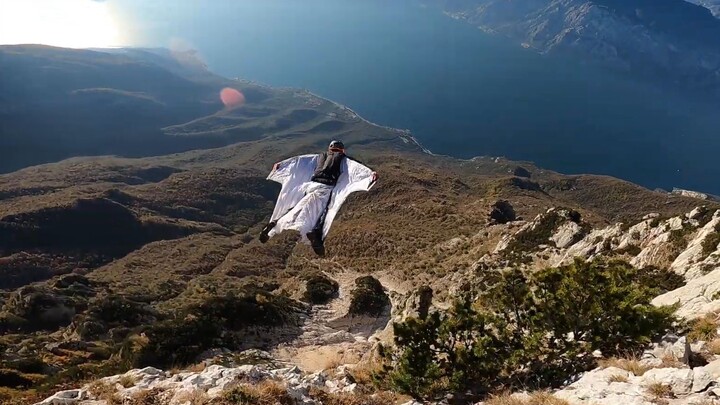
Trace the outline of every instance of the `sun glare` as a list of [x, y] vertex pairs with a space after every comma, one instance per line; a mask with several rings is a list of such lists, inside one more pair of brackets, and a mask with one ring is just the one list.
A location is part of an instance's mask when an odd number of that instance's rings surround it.
[[108, 4], [102, 2], [90, 0], [0, 0], [0, 44], [42, 44], [63, 47], [78, 48], [101, 47], [114, 47], [123, 45], [117, 23]]

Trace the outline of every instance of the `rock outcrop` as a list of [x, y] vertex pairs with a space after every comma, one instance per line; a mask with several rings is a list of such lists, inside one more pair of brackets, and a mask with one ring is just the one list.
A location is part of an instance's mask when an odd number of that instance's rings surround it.
[[219, 365], [212, 365], [201, 371], [182, 372], [174, 374], [151, 367], [131, 370], [123, 374], [100, 379], [79, 389], [61, 391], [37, 404], [40, 405], [108, 405], [129, 400], [144, 393], [153, 392], [163, 404], [173, 405], [190, 404], [192, 399], [201, 397], [209, 400], [220, 397], [229, 390], [236, 387], [257, 385], [262, 382], [272, 382], [286, 390], [288, 395], [299, 404], [317, 404], [309, 392], [313, 389], [321, 390], [330, 394], [356, 392], [357, 386], [344, 366], [330, 372], [304, 373], [297, 367], [274, 368], [256, 365], [244, 365], [227, 367]]
[[699, 404], [703, 401], [711, 401], [717, 397], [714, 391], [708, 389], [717, 385], [717, 380], [703, 368], [693, 369], [665, 368], [652, 369], [637, 377], [632, 372], [616, 367], [609, 367], [594, 370], [585, 374], [577, 381], [554, 394], [558, 397], [566, 400], [573, 404], [588, 404], [609, 405], [626, 404], [649, 405], [657, 404], [661, 401], [666, 404]]

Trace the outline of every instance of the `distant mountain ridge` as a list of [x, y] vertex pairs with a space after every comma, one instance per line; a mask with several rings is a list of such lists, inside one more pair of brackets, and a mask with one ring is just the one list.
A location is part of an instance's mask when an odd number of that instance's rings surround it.
[[691, 3], [696, 4], [708, 8], [716, 17], [720, 18], [720, 0], [685, 0]]
[[720, 97], [720, 19], [714, 18], [707, 8], [717, 11], [717, 1], [696, 1], [709, 8], [678, 0], [530, 0], [521, 2], [498, 0], [444, 0], [440, 1], [446, 13], [454, 18], [465, 21], [486, 31], [500, 34], [521, 42], [525, 47], [532, 48], [542, 53], [568, 53], [633, 75], [651, 78], [692, 91]]

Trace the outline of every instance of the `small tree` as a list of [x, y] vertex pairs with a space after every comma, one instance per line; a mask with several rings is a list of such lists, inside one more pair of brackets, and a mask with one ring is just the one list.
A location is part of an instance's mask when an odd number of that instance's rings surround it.
[[339, 289], [339, 285], [337, 282], [322, 274], [315, 274], [307, 278], [306, 283], [306, 290], [303, 296], [303, 299], [308, 302], [314, 304], [325, 304], [332, 299], [337, 297]]
[[371, 276], [358, 277], [355, 281], [355, 287], [351, 293], [351, 302], [349, 312], [352, 315], [358, 315], [381, 316], [386, 307], [390, 304], [390, 300], [383, 288], [381, 283], [375, 278]]
[[387, 363], [383, 376], [396, 390], [421, 399], [434, 399], [444, 392], [467, 393], [481, 396], [493, 390], [521, 387], [545, 388], [560, 385], [570, 376], [593, 367], [595, 363], [593, 352], [599, 350], [606, 355], [621, 355], [640, 350], [655, 336], [669, 330], [674, 319], [672, 307], [653, 307], [650, 303], [658, 288], [644, 284], [647, 280], [642, 272], [623, 262], [577, 262], [561, 268], [550, 268], [528, 275], [519, 270], [485, 273], [481, 279], [482, 291], [465, 295], [445, 314], [434, 313], [425, 320], [411, 319], [394, 325], [396, 350], [386, 355]]

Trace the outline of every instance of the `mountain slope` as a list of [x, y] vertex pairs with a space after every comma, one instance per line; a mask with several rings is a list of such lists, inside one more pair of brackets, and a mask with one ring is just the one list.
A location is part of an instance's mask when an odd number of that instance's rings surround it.
[[620, 1], [616, 0], [536, 0], [519, 2], [498, 0], [442, 0], [441, 4], [448, 14], [487, 31], [500, 33], [542, 53], [569, 53], [589, 61], [630, 73], [638, 77], [651, 78], [705, 95], [720, 95], [720, 20], [714, 18], [706, 8], [682, 1], [672, 0], [649, 1], [643, 0]]
[[[397, 312], [415, 286], [430, 285], [437, 289], [440, 303], [467, 280], [503, 238], [511, 238], [525, 222], [493, 223], [487, 216], [498, 199], [509, 201], [518, 217], [529, 219], [561, 205], [580, 212], [584, 229], [612, 227], [617, 220], [633, 225], [653, 211], [667, 218], [685, 214], [701, 203], [714, 210], [719, 204], [650, 190], [605, 176], [565, 176], [527, 164], [493, 157], [462, 160], [428, 154], [407, 132], [373, 125], [345, 107], [300, 90], [267, 88], [233, 81], [251, 96], [243, 107], [206, 116], [162, 130], [174, 138], [215, 137], [231, 145], [145, 158], [79, 157], [0, 175], [0, 321], [1, 369], [11, 370], [0, 383], [13, 396], [35, 396], [28, 389], [51, 390], [83, 380], [147, 365], [168, 367], [193, 363], [206, 351], [224, 346], [233, 350], [260, 348], [305, 366], [316, 364], [313, 349], [330, 356], [368, 351], [374, 338], [387, 339], [388, 313], [365, 322], [345, 318], [348, 290], [356, 276], [370, 274], [383, 281]], [[327, 240], [328, 257], [318, 258], [290, 232], [262, 245], [256, 238], [271, 213], [280, 186], [265, 179], [273, 163], [290, 156], [321, 151], [334, 138], [343, 139], [351, 154], [375, 169], [381, 178], [371, 192], [353, 194], [344, 205]], [[326, 308], [311, 305], [303, 296], [306, 280], [321, 271], [339, 280], [342, 298]], [[150, 94], [153, 86], [133, 82], [129, 76], [133, 92]], [[541, 248], [528, 250], [532, 263], [543, 261]], [[93, 60], [83, 62], [87, 72], [96, 69]], [[166, 66], [161, 75], [172, 78], [172, 65]], [[163, 88], [152, 93], [162, 98]]]
[[[129, 156], [146, 156], [228, 145], [235, 141], [267, 136], [288, 129], [297, 123], [312, 121], [316, 117], [287, 108], [283, 100], [273, 99], [272, 93], [256, 85], [227, 80], [211, 74], [191, 55], [139, 49], [99, 51], [62, 49], [42, 46], [1, 46], [0, 51], [0, 68], [3, 72], [0, 82], [0, 172], [7, 172], [35, 164], [55, 161], [74, 156], [111, 154]], [[219, 96], [220, 90], [228, 85], [243, 92], [249, 108], [239, 111], [225, 110]], [[246, 123], [251, 118], [257, 125]]]

